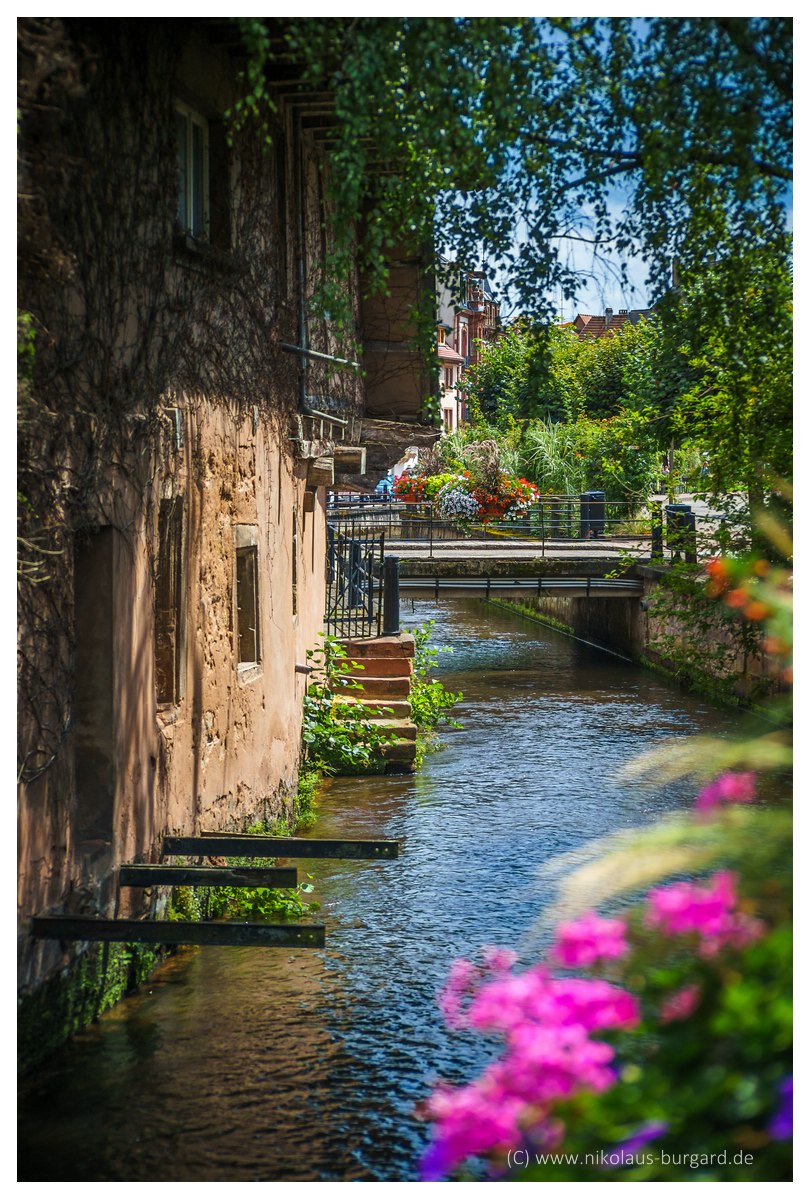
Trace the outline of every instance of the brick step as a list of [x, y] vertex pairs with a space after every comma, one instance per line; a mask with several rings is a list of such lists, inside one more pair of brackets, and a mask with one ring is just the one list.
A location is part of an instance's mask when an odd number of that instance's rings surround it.
[[380, 677], [364, 676], [361, 681], [358, 676], [357, 681], [361, 682], [362, 690], [351, 687], [345, 688], [338, 686], [337, 691], [348, 691], [352, 697], [363, 702], [367, 699], [374, 700], [383, 705], [389, 699], [407, 699], [410, 693], [410, 677]]
[[398, 636], [351, 640], [340, 642], [349, 656], [358, 659], [365, 657], [413, 658], [415, 651], [415, 641], [413, 635], [403, 634]]
[[341, 667], [343, 672], [361, 679], [365, 676], [378, 677], [406, 677], [411, 675], [413, 671], [413, 660], [409, 658], [381, 657], [365, 657], [352, 655], [349, 663]]

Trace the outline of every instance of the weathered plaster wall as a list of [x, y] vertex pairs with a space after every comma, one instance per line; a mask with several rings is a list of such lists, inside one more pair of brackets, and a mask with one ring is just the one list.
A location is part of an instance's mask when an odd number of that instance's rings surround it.
[[[73, 745], [62, 756], [68, 769], [48, 772], [21, 794], [19, 904], [22, 987], [28, 987], [67, 962], [57, 942], [30, 943], [27, 918], [52, 908], [122, 915], [146, 911], [154, 899], [136, 890], [118, 892], [115, 873], [121, 862], [158, 860], [164, 834], [246, 826], [251, 820], [279, 816], [295, 787], [305, 675], [295, 672], [322, 629], [325, 585], [325, 494], [317, 492], [314, 512], [304, 512], [306, 464], [290, 457], [287, 441], [266, 417], [186, 398], [183, 404], [183, 447], [167, 454], [165, 442], [152, 460], [166, 463], [144, 492], [119, 473], [112, 481], [106, 517], [113, 517], [112, 674], [111, 748], [106, 766], [113, 781], [109, 818], [111, 836], [86, 837], [82, 815], [83, 794], [73, 795]], [[159, 502], [174, 495], [183, 497], [184, 581], [181, 696], [176, 704], [157, 704], [155, 672], [155, 570]], [[237, 660], [235, 526], [255, 528], [259, 576], [260, 660], [257, 666], [239, 667]], [[296, 608], [293, 612], [293, 539], [296, 547]], [[108, 674], [107, 663], [98, 663], [100, 681]], [[99, 621], [106, 600], [99, 588]]]

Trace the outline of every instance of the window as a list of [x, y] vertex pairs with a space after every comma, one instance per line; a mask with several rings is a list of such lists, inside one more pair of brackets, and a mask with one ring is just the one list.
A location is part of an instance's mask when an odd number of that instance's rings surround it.
[[236, 562], [237, 658], [239, 667], [259, 665], [261, 652], [258, 561], [258, 529], [254, 526], [236, 526]]
[[155, 610], [155, 663], [157, 703], [177, 704], [182, 697], [183, 689], [183, 537], [183, 513], [182, 496], [161, 501], [158, 518], [158, 553], [156, 575]]
[[178, 162], [178, 196], [177, 219], [180, 228], [200, 240], [208, 240], [210, 231], [209, 226], [209, 128], [206, 120], [187, 106], [177, 103], [175, 107], [175, 126]]

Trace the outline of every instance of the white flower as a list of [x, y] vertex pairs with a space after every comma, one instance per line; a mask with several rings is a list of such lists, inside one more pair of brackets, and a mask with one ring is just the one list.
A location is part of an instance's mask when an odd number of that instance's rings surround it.
[[439, 504], [441, 515], [445, 517], [454, 517], [469, 520], [478, 515], [480, 510], [477, 501], [470, 495], [456, 486], [445, 485], [439, 493]]

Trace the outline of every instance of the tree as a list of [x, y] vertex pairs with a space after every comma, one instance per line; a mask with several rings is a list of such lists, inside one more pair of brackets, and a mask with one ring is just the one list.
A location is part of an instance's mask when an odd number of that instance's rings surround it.
[[791, 411], [792, 323], [790, 241], [786, 237], [748, 242], [732, 256], [716, 257], [702, 269], [684, 275], [679, 289], [669, 294], [660, 306], [658, 314], [632, 346], [626, 369], [628, 402], [658, 426], [660, 438], [696, 443], [709, 457], [706, 489], [718, 494], [744, 488], [753, 502], [760, 501], [767, 486], [792, 477], [792, 415]]
[[570, 328], [547, 327], [536, 329], [516, 326], [494, 344], [484, 347], [481, 358], [464, 374], [464, 385], [474, 416], [504, 428], [509, 418], [554, 421], [573, 421], [582, 416], [594, 419], [611, 418], [629, 406], [633, 382], [640, 369], [639, 360], [650, 354], [650, 343], [645, 331], [645, 323], [635, 326], [628, 324], [620, 331], [601, 338], [580, 339]]
[[569, 335], [556, 336], [557, 330], [542, 342], [526, 327], [517, 324], [495, 342], [482, 347], [481, 356], [464, 374], [463, 387], [475, 421], [489, 423], [505, 429], [511, 417], [517, 420], [538, 417], [554, 421], [564, 420], [569, 412], [570, 404], [562, 374], [546, 371], [546, 350], [557, 351], [555, 359], [563, 359], [566, 352], [573, 348]]
[[308, 87], [334, 96], [333, 193], [342, 221], [337, 231], [336, 263], [347, 254], [352, 226], [362, 218], [365, 257], [377, 282], [385, 277], [385, 255], [407, 235], [420, 245], [435, 241], [462, 270], [478, 265], [473, 259], [483, 242], [489, 266], [506, 271], [524, 314], [548, 321], [554, 312], [551, 296], [575, 294], [577, 277], [557, 254], [557, 239], [574, 235], [624, 255], [641, 254], [648, 263], [654, 300], [665, 292], [675, 258], [688, 273], [708, 257], [740, 246], [756, 220], [769, 240], [784, 228], [784, 197], [791, 178], [791, 22], [785, 18], [515, 19], [483, 18], [344, 18], [331, 20], [289, 19], [275, 42], [257, 37], [255, 19], [241, 22], [255, 52], [246, 76], [251, 104], [261, 103], [265, 64], [271, 81], [277, 64], [296, 62]]

